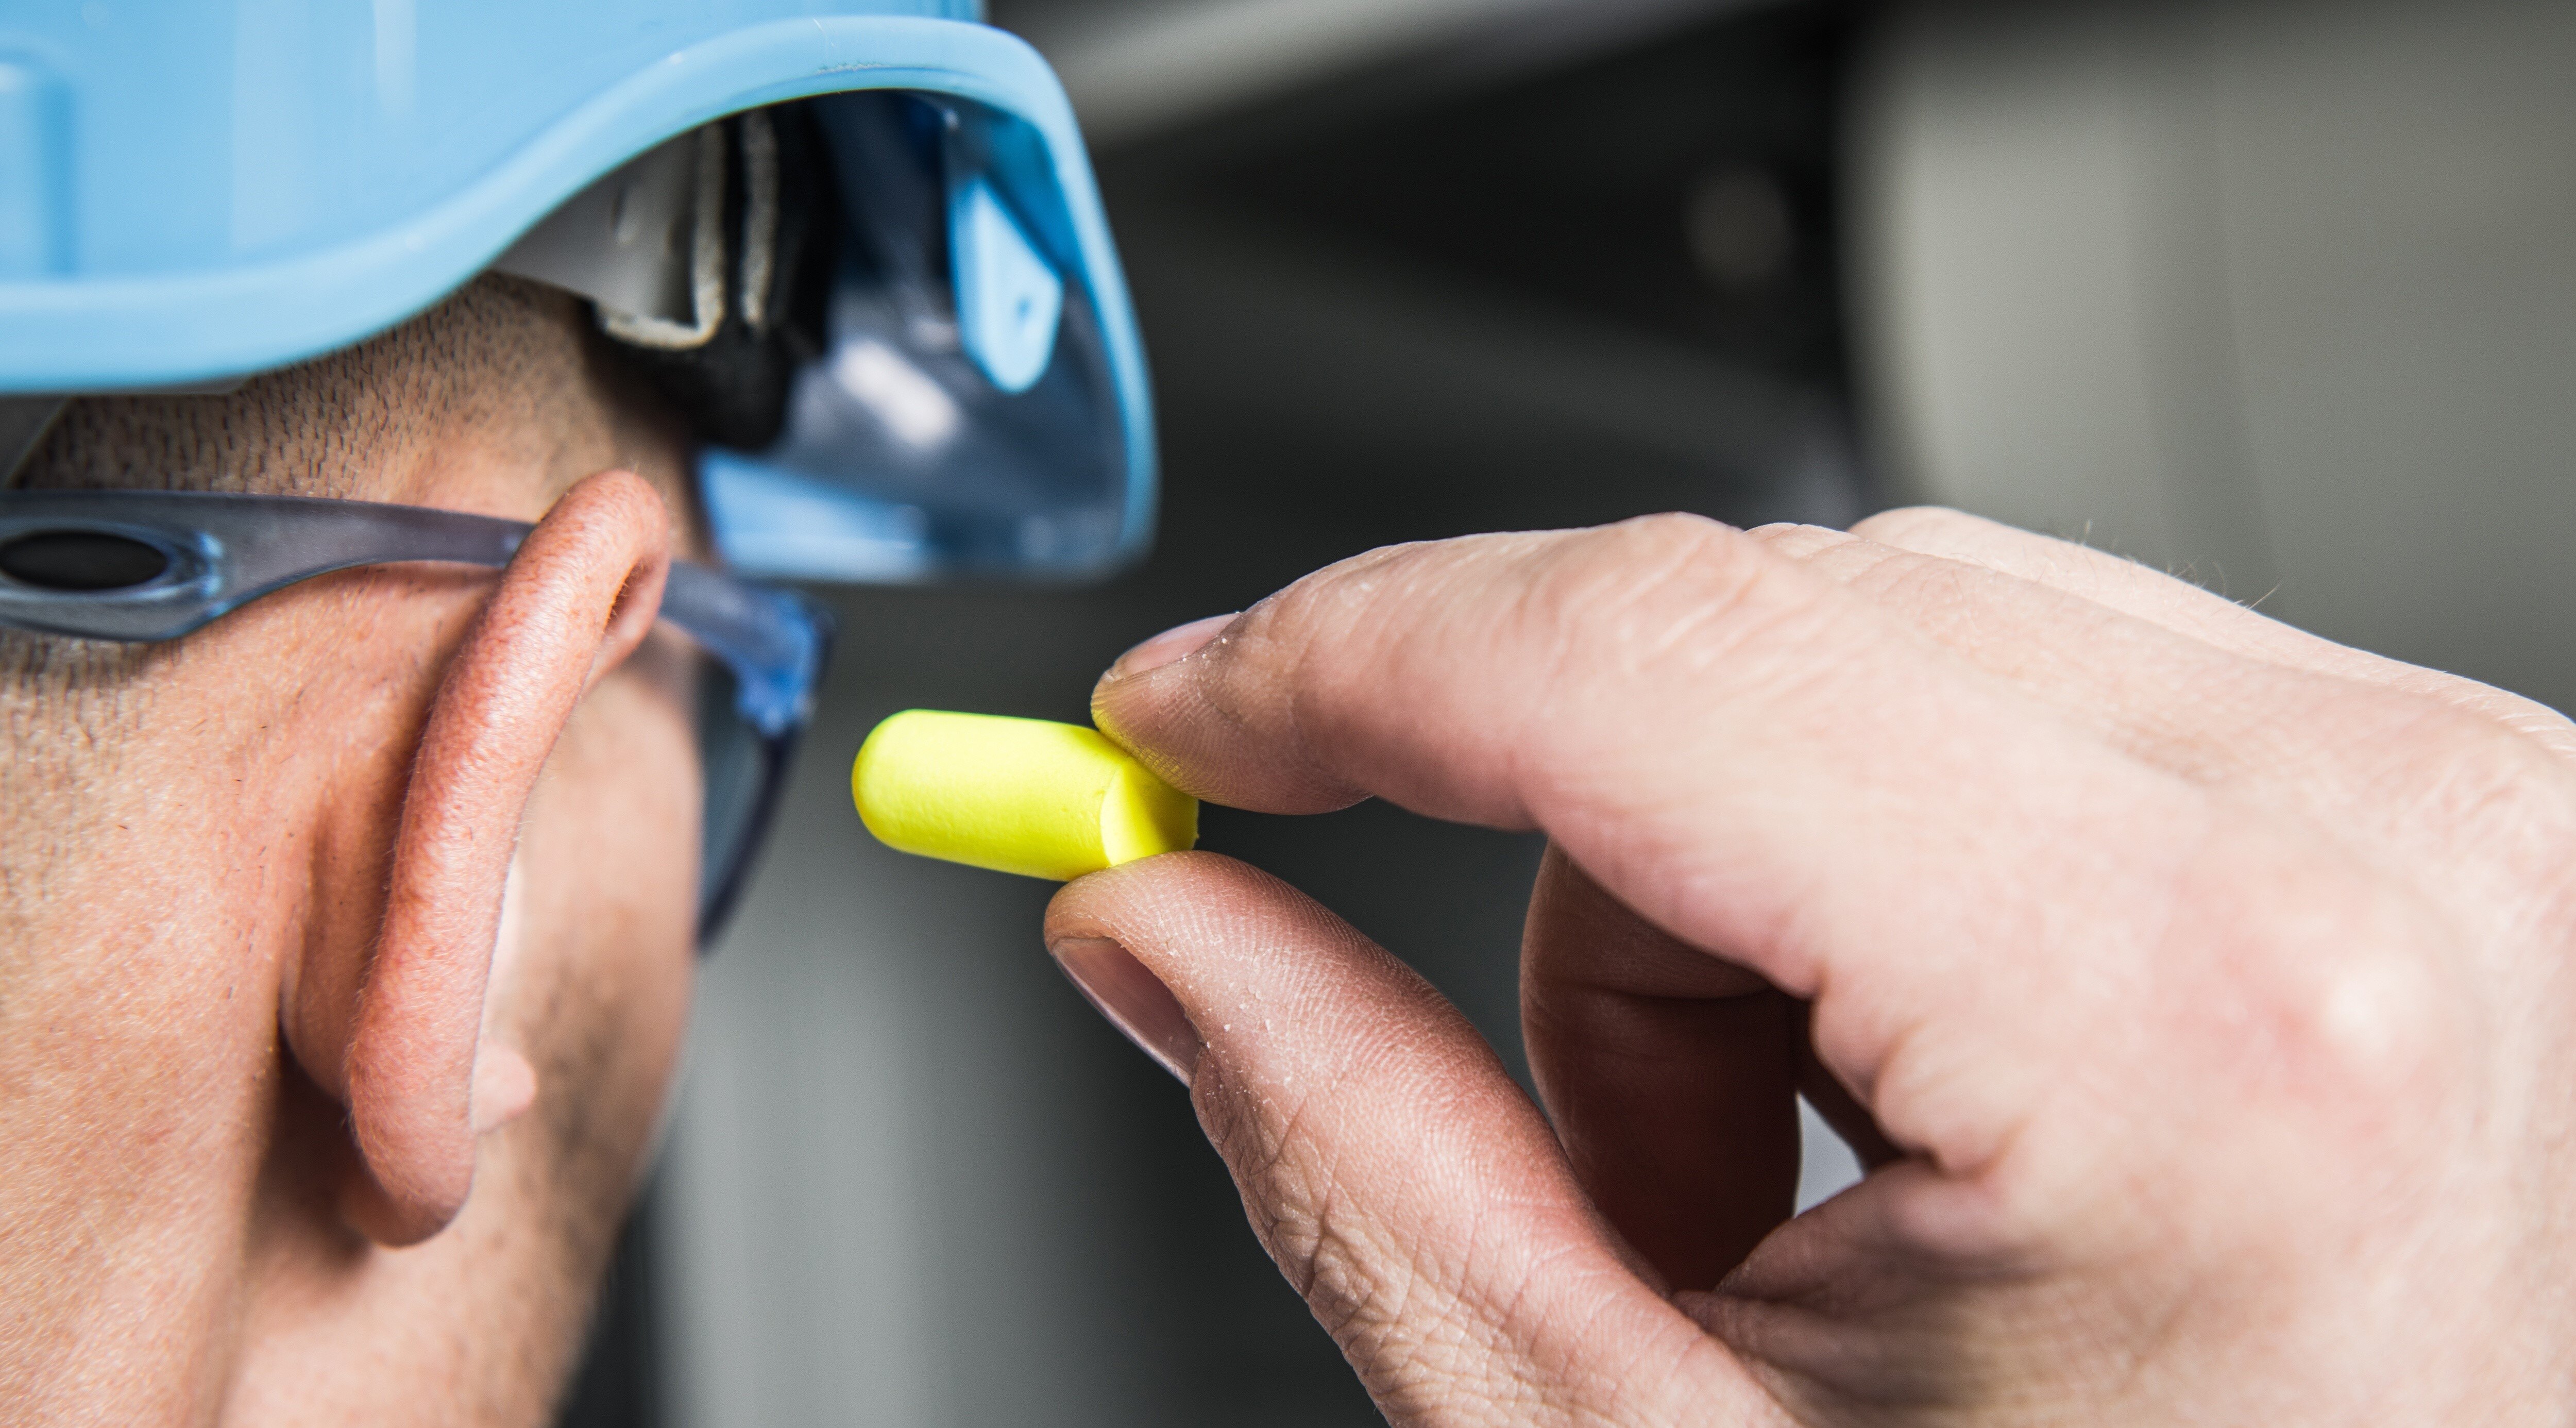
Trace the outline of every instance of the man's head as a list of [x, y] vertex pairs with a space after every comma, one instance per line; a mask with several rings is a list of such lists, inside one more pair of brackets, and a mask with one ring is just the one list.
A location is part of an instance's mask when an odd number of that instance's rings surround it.
[[[509, 46], [482, 43], [492, 5], [254, 25], [223, 0], [177, 0], [150, 25], [105, 24], [82, 8], [0, 6], [0, 81], [29, 161], [0, 238], [0, 476], [0, 566], [0, 824], [0, 1276], [0, 1401], [31, 1416], [97, 1421], [520, 1421], [543, 1416], [659, 1112], [683, 1021], [698, 919], [722, 916], [812, 705], [829, 619], [758, 577], [848, 581], [1104, 573], [1140, 552], [1152, 522], [1153, 440], [1137, 331], [1070, 109], [1041, 58], [955, 0], [555, 3]], [[19, 461], [65, 393], [135, 392], [264, 371], [228, 395], [84, 397]], [[721, 543], [730, 572], [668, 563]]]
[[0, 1397], [35, 1417], [97, 1421], [529, 1421], [542, 1417], [577, 1345], [583, 1312], [658, 1115], [685, 1015], [696, 906], [699, 805], [690, 653], [650, 621], [662, 558], [693, 531], [685, 436], [623, 370], [576, 301], [530, 282], [488, 277], [377, 340], [214, 396], [95, 399], [73, 404], [19, 477], [23, 486], [285, 491], [545, 520], [507, 574], [428, 565], [371, 567], [316, 579], [256, 602], [178, 642], [130, 647], [0, 631], [0, 696], [12, 747], [0, 771], [0, 1079], [0, 1276]]

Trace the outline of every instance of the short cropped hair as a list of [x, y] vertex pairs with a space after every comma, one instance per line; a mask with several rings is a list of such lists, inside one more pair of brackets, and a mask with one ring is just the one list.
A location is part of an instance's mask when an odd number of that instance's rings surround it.
[[387, 451], [434, 436], [440, 427], [508, 405], [526, 406], [562, 396], [563, 375], [597, 358], [559, 314], [574, 299], [526, 280], [487, 274], [411, 320], [353, 346], [252, 378], [226, 394], [106, 396], [73, 401], [12, 483], [20, 487], [258, 492], [343, 497], [364, 496], [364, 478]]
[[[434, 460], [443, 435], [479, 423], [539, 433], [563, 427], [549, 412], [604, 389], [622, 419], [654, 426], [662, 437], [684, 440], [666, 402], [596, 332], [575, 298], [539, 283], [486, 274], [430, 309], [368, 340], [299, 364], [259, 375], [223, 394], [100, 396], [72, 401], [10, 483], [19, 488], [258, 492], [348, 498], [383, 498], [374, 481], [390, 460]], [[91, 688], [131, 681], [152, 664], [158, 647], [0, 631], [0, 686]]]

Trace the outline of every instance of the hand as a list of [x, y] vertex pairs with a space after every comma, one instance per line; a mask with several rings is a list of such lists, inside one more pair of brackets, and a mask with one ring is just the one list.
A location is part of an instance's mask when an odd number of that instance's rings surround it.
[[[2137, 565], [1953, 514], [1915, 510], [1838, 533], [1659, 517], [1591, 531], [1493, 536], [1376, 551], [1310, 577], [1243, 615], [1149, 641], [1101, 681], [1097, 721], [1188, 792], [1246, 809], [1313, 813], [1379, 795], [1423, 814], [1550, 835], [1523, 947], [1524, 1019], [1544, 1120], [1465, 1021], [1407, 968], [1284, 884], [1208, 853], [1157, 857], [1068, 885], [1048, 913], [1047, 943], [1092, 998], [1183, 1078], [1265, 1244], [1396, 1423], [2504, 1423], [2566, 1420], [2576, 1389], [2576, 727], [2490, 688], [2332, 646]], [[1794, 1219], [1797, 1091], [1815, 1098], [1875, 1167], [1861, 1185]]]

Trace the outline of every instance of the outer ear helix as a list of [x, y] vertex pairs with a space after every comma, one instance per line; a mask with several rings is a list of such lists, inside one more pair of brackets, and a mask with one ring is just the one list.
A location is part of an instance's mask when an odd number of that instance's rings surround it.
[[[413, 1244], [438, 1232], [464, 1207], [475, 1168], [479, 1035], [507, 878], [521, 817], [542, 765], [591, 682], [631, 652], [653, 625], [669, 560], [668, 522], [661, 498], [638, 476], [616, 470], [588, 477], [556, 504], [522, 545], [446, 672], [422, 736], [394, 843], [383, 924], [359, 990], [342, 1072], [352, 1127], [365, 1168], [343, 1206], [353, 1225], [382, 1244]], [[487, 1119], [501, 1102], [524, 1104], [535, 1088], [524, 1062], [496, 1048], [479, 1097]]]

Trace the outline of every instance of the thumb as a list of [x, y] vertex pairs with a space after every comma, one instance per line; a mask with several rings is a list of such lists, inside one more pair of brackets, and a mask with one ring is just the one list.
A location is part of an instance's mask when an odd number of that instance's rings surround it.
[[1096, 1006], [1189, 1084], [1203, 1126], [1232, 1171], [1255, 1233], [1357, 1370], [1383, 1413], [1398, 1426], [1665, 1419], [1685, 1410], [1713, 1421], [1766, 1421], [1777, 1415], [1742, 1366], [1638, 1275], [1637, 1262], [1584, 1199], [1551, 1132], [1473, 1028], [1421, 978], [1313, 901], [1266, 874], [1210, 853], [1152, 858], [1074, 882], [1056, 896], [1045, 923], [1048, 948]]

